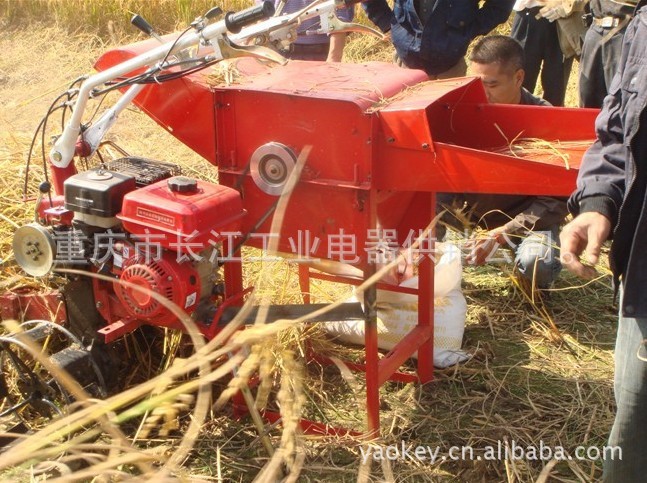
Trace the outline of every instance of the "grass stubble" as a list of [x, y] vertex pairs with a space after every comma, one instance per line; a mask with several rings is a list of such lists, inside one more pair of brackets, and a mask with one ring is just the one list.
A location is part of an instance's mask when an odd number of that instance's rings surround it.
[[[363, 377], [347, 370], [341, 361], [335, 367], [304, 363], [308, 347], [337, 359], [362, 360], [362, 350], [332, 343], [318, 326], [287, 321], [255, 327], [230, 340], [224, 335], [205, 343], [196, 340], [192, 353], [167, 358], [166, 370], [103, 401], [87, 400], [79, 392], [76, 410], [0, 456], [3, 479], [38, 481], [47, 477], [67, 481], [149, 478], [219, 481], [273, 481], [282, 475], [302, 481], [593, 481], [600, 477], [600, 461], [441, 461], [433, 463], [408, 459], [362, 465], [362, 448], [395, 444], [440, 446], [443, 455], [453, 446], [470, 446], [479, 457], [489, 444], [562, 446], [569, 453], [578, 445], [604, 446], [612, 418], [612, 355], [615, 316], [607, 271], [597, 280], [585, 283], [563, 273], [547, 301], [527, 297], [506, 265], [464, 269], [463, 289], [469, 305], [464, 347], [473, 355], [466, 364], [437, 371], [435, 380], [427, 385], [388, 383], [381, 388], [381, 439], [372, 442], [350, 437], [316, 438], [299, 434], [295, 421], [302, 415], [341, 426], [361, 428], [364, 423]], [[58, 280], [25, 278], [13, 262], [10, 247], [14, 228], [33, 219], [33, 205], [22, 201], [24, 165], [33, 127], [49, 101], [74, 75], [89, 70], [92, 60], [112, 42], [122, 41], [120, 11], [136, 9], [128, 1], [113, 2], [118, 16], [113, 20], [106, 2], [49, 1], [58, 9], [53, 27], [35, 23], [46, 2], [0, 2], [1, 21], [9, 28], [0, 34], [0, 42], [11, 55], [0, 60], [0, 93], [7, 107], [0, 115], [0, 259], [2, 292], [23, 287], [45, 290]], [[215, 180], [215, 169], [182, 147], [137, 110], [128, 110], [111, 135], [134, 153], [182, 164], [186, 173]], [[298, 277], [294, 263], [265, 261], [246, 264], [244, 277], [258, 287], [252, 300], [265, 303], [286, 303], [299, 301]], [[259, 408], [267, 404], [283, 411], [283, 425], [266, 425], [261, 435], [249, 418], [234, 420], [224, 400], [233, 393], [226, 388], [244, 388], [255, 371], [261, 375], [256, 397]], [[385, 42], [369, 37], [352, 36], [345, 52], [347, 61], [374, 60], [389, 61], [393, 52]], [[182, 2], [147, 2], [153, 24], [171, 30], [201, 12], [197, 6], [187, 18], [174, 13], [158, 16], [156, 7], [183, 9]], [[339, 302], [349, 295], [348, 287], [313, 280], [311, 295], [315, 302]], [[131, 353], [138, 361], [140, 371], [158, 373], [147, 348], [133, 342]], [[206, 403], [214, 381], [221, 400], [216, 406]], [[268, 437], [277, 452], [270, 458], [260, 438]], [[177, 334], [160, 338], [167, 344], [183, 345]], [[62, 66], [69, 70], [44, 81], [43, 76]], [[17, 34], [29, 32], [30, 45], [15, 40]], [[42, 169], [35, 161], [32, 179], [40, 181]], [[33, 64], [34, 45], [40, 50], [40, 65]], [[84, 21], [69, 22], [65, 9]], [[67, 381], [70, 391], [77, 390], [73, 381]], [[258, 256], [258, 252], [247, 250], [245, 256]], [[92, 21], [93, 10], [103, 13]]]

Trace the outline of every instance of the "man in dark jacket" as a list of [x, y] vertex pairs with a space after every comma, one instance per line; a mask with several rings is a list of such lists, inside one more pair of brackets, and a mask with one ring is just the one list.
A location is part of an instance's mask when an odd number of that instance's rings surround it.
[[480, 39], [473, 48], [470, 55], [470, 65], [472, 74], [481, 78], [485, 89], [487, 98], [490, 103], [551, 106], [550, 102], [534, 95], [524, 87], [525, 74], [524, 63], [524, 49], [518, 41], [511, 37], [500, 35], [490, 35]]
[[[444, 222], [461, 230], [465, 215], [469, 222], [487, 230], [485, 235], [467, 242], [470, 252], [467, 258], [468, 263], [478, 265], [486, 263], [492, 256], [499, 245], [509, 246], [515, 253], [515, 264], [519, 273], [529, 287], [545, 289], [550, 286], [561, 270], [557, 240], [557, 234], [567, 212], [565, 200], [551, 197], [537, 196], [480, 194], [443, 194], [437, 196], [441, 207], [461, 207], [464, 214], [459, 219], [452, 214], [456, 212], [450, 209], [443, 218]], [[551, 106], [548, 102], [531, 94], [522, 86], [524, 77], [523, 62], [524, 52], [520, 44], [509, 36], [494, 35], [481, 38], [474, 47], [470, 55], [472, 73], [481, 77], [489, 103]], [[441, 236], [444, 229], [439, 228], [436, 235]]]
[[622, 40], [626, 27], [629, 22], [637, 0], [591, 0], [589, 4], [591, 11], [591, 24], [585, 36], [580, 60], [579, 83], [580, 107], [600, 108], [604, 98], [607, 94], [614, 74], [617, 68], [622, 46]]
[[424, 70], [433, 79], [461, 76], [465, 75], [466, 69], [464, 57], [471, 41], [478, 36], [487, 34], [498, 25], [506, 21], [511, 13], [514, 0], [485, 0], [481, 8], [478, 0], [395, 0], [393, 11], [385, 0], [367, 0], [363, 6], [370, 20], [385, 33], [389, 32], [400, 63], [405, 67]]
[[621, 446], [622, 457], [606, 458], [604, 462], [604, 481], [621, 483], [645, 481], [647, 477], [647, 307], [647, 176], [647, 68], [647, 7], [642, 7], [628, 26], [623, 42], [618, 71], [611, 85], [609, 95], [596, 122], [597, 140], [585, 155], [578, 177], [577, 189], [569, 201], [569, 208], [576, 217], [564, 229], [561, 236], [563, 262], [568, 269], [583, 277], [594, 277], [595, 269], [578, 258], [584, 253], [589, 264], [597, 263], [602, 243], [613, 235], [610, 260], [615, 282], [621, 293], [619, 321], [615, 352], [615, 377], [614, 386], [617, 411], [608, 446]]

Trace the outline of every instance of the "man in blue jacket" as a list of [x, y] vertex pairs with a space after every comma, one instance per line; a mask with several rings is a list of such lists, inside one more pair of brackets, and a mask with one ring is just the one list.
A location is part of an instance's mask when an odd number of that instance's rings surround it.
[[615, 352], [615, 374], [614, 387], [617, 412], [609, 440], [609, 446], [619, 446], [622, 452], [621, 459], [607, 457], [604, 461], [604, 481], [621, 483], [647, 481], [647, 191], [647, 68], [647, 7], [642, 7], [628, 26], [623, 41], [619, 66], [603, 104], [603, 108], [596, 122], [597, 140], [586, 153], [578, 177], [577, 189], [569, 201], [569, 209], [577, 217], [562, 230], [561, 239], [563, 264], [570, 270], [583, 277], [595, 277], [595, 269], [579, 259], [584, 253], [589, 264], [597, 263], [602, 244], [612, 236], [613, 240], [609, 257], [616, 287], [620, 290], [620, 310]]
[[363, 6], [370, 20], [385, 33], [389, 32], [396, 51], [398, 63], [409, 68], [424, 70], [433, 79], [439, 79], [466, 75], [466, 66], [464, 57], [471, 41], [479, 35], [485, 35], [509, 18], [515, 0], [485, 0], [481, 6], [479, 0], [395, 0], [393, 11], [385, 0], [366, 0]]

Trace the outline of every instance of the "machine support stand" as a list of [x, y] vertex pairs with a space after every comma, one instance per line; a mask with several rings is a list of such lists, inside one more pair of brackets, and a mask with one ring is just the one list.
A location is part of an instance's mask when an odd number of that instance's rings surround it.
[[[419, 267], [419, 290], [418, 305], [418, 326], [429, 331], [429, 336], [421, 346], [418, 351], [418, 365], [417, 369], [419, 380], [422, 384], [430, 382], [433, 378], [433, 352], [434, 330], [434, 272], [435, 264], [431, 255], [435, 254], [435, 226], [432, 229], [432, 235], [429, 248], [430, 256], [424, 256], [421, 261]], [[434, 193], [430, 193], [429, 220], [433, 219], [435, 214], [436, 197]]]
[[304, 304], [309, 304], [311, 300], [310, 293], [310, 269], [308, 265], [302, 264], [298, 264], [299, 276], [299, 283], [303, 301]]
[[[377, 323], [377, 285], [373, 284], [366, 288], [364, 293], [365, 335], [366, 379], [367, 417], [368, 437], [372, 439], [379, 436], [379, 428], [380, 424], [379, 417], [379, 394], [380, 380]], [[375, 265], [370, 263], [364, 273], [365, 281], [375, 273]]]
[[[239, 250], [236, 254], [231, 255], [239, 258], [227, 262], [225, 265], [224, 278], [225, 276], [226, 297], [230, 297], [236, 294], [243, 292], [243, 282], [242, 259], [242, 255]], [[224, 244], [224, 253], [229, 253], [229, 248], [226, 241]]]

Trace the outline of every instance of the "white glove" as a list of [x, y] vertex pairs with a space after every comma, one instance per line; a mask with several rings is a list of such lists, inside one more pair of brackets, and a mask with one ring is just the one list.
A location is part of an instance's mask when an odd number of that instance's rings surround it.
[[567, 17], [571, 13], [566, 10], [563, 4], [555, 6], [545, 6], [540, 9], [538, 16], [545, 18], [551, 22], [553, 22], [558, 19]]

